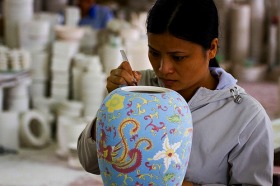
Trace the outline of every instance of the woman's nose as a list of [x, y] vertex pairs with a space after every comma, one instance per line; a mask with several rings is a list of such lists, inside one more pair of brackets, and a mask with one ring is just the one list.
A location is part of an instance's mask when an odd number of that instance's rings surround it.
[[171, 62], [167, 59], [161, 59], [160, 64], [159, 71], [163, 73], [164, 74], [166, 74], [174, 72], [174, 68], [173, 67], [172, 62]]

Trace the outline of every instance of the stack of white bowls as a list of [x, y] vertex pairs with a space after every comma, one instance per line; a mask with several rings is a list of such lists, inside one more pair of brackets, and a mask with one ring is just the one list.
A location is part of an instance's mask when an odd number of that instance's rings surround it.
[[54, 31], [55, 26], [61, 22], [60, 19], [59, 15], [57, 13], [43, 12], [39, 12], [41, 13], [36, 13], [34, 16], [34, 20], [43, 21], [45, 21], [49, 23], [50, 24], [49, 33], [49, 40], [51, 44], [55, 39], [56, 35], [55, 37], [55, 29]]
[[12, 48], [16, 48], [19, 47], [18, 32], [18, 23], [22, 24], [31, 21], [33, 16], [33, 0], [7, 0], [3, 2], [4, 4], [4, 24], [5, 31], [4, 29], [5, 35], [5, 43], [8, 47]]
[[26, 51], [28, 50], [20, 49], [21, 50], [16, 49], [10, 50], [9, 48], [5, 47], [0, 47], [0, 71], [19, 71], [30, 70], [31, 68], [31, 57], [30, 52]]
[[20, 59], [21, 69], [24, 70], [30, 70], [32, 65], [32, 57], [30, 52], [26, 50], [22, 49], [19, 50], [20, 55]]
[[82, 101], [84, 104], [84, 116], [87, 117], [94, 117], [100, 105], [104, 98], [106, 90], [105, 88], [106, 84], [106, 75], [102, 70], [102, 66], [98, 56], [91, 56], [93, 57], [88, 57], [87, 61], [88, 63], [86, 71], [82, 74], [81, 84], [82, 96]]
[[81, 77], [85, 70], [87, 66], [87, 55], [82, 53], [77, 53], [73, 58], [73, 64], [71, 70], [72, 81], [71, 82], [71, 95], [72, 99], [81, 101]]
[[76, 101], [73, 100], [69, 101], [65, 101], [61, 102], [60, 106], [58, 110], [58, 115], [68, 116], [73, 117], [80, 117], [82, 114], [83, 107], [83, 103], [79, 101]]
[[67, 100], [69, 97], [70, 89], [70, 70], [72, 58], [76, 53], [78, 53], [79, 48], [79, 44], [78, 42], [56, 41], [55, 41], [53, 45], [53, 50], [52, 54], [53, 54], [51, 61], [51, 92], [51, 97], [57, 100]]
[[7, 95], [8, 101], [7, 99], [8, 109], [10, 111], [19, 112], [23, 112], [28, 111], [30, 107], [29, 106], [30, 99], [29, 92], [29, 86], [31, 82], [31, 80], [27, 80], [21, 82], [15, 86], [12, 87], [8, 89], [8, 97]]
[[32, 73], [32, 79], [31, 92], [32, 98], [37, 97], [45, 97], [47, 94], [47, 90], [49, 75], [49, 56], [48, 52], [45, 52], [41, 51], [43, 52], [38, 52], [32, 53], [32, 65], [31, 69]]
[[9, 49], [8, 48], [4, 46], [0, 46], [0, 71], [7, 71], [9, 70], [9, 66], [8, 61], [9, 63], [8, 54]]
[[12, 50], [10, 51], [9, 52], [9, 61], [10, 67], [12, 71], [20, 71], [21, 69], [20, 59], [20, 55], [18, 51], [16, 50]]
[[22, 49], [21, 50], [17, 50], [16, 49], [12, 50], [9, 50], [7, 54], [8, 54], [8, 60], [9, 66], [8, 64], [9, 70], [15, 71], [30, 70], [31, 68], [31, 59], [30, 52], [27, 51]]
[[43, 20], [33, 20], [26, 23], [20, 24], [20, 47], [26, 49], [31, 53], [32, 65], [32, 78], [31, 93], [32, 97], [41, 97], [46, 95], [46, 89], [47, 89], [49, 74], [48, 76], [49, 63], [49, 59], [50, 37], [50, 22]]
[[50, 42], [50, 24], [48, 21], [40, 20], [31, 20], [31, 21], [24, 23], [20, 24], [19, 27], [20, 32], [19, 37], [19, 44], [20, 48], [23, 48], [28, 50], [32, 52], [37, 52], [48, 51], [49, 46]]
[[65, 25], [70, 26], [77, 26], [79, 21], [81, 17], [80, 9], [78, 7], [74, 6], [70, 6], [65, 8]]

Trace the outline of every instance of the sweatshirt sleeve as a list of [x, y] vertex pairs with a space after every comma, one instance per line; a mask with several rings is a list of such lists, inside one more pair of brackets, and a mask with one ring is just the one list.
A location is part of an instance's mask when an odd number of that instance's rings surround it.
[[99, 169], [97, 156], [96, 143], [92, 138], [91, 136], [91, 132], [92, 128], [94, 125], [95, 120], [92, 120], [94, 121], [89, 124], [88, 124], [84, 130], [80, 135], [78, 139], [77, 149], [78, 151], [78, 156], [81, 164], [86, 171], [90, 173], [96, 174], [100, 174], [100, 170]]
[[260, 111], [250, 122], [241, 134], [240, 133], [239, 143], [232, 151], [229, 156], [229, 164], [231, 164], [229, 185], [241, 184], [242, 185], [272, 185], [273, 173], [273, 159], [274, 155], [273, 142], [273, 135], [272, 130], [271, 121], [267, 115], [264, 110], [260, 110]]

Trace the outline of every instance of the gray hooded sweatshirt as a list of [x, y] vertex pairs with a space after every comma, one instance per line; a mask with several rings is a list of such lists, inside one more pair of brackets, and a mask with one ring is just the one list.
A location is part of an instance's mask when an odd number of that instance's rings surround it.
[[[221, 68], [210, 68], [211, 74], [220, 80], [216, 90], [210, 90], [203, 87], [199, 88], [195, 94], [188, 103], [192, 113], [193, 125], [193, 140], [190, 158], [185, 179], [196, 184], [208, 186], [231, 185], [250, 185], [271, 186], [273, 173], [273, 136], [271, 122], [266, 112], [260, 103], [244, 91], [245, 90], [236, 84], [237, 81], [228, 73]], [[93, 124], [91, 123], [85, 129], [80, 136], [78, 142], [78, 153], [80, 161], [85, 170], [91, 173], [100, 174], [98, 165], [95, 141], [91, 137], [91, 131]], [[138, 85], [160, 86], [164, 86], [156, 77], [152, 70], [141, 71], [143, 77]]]

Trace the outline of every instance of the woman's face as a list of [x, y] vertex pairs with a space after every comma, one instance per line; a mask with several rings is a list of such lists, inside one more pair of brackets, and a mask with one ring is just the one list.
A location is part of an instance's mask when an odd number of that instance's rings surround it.
[[190, 99], [195, 92], [199, 87], [214, 88], [213, 82], [216, 81], [211, 75], [208, 67], [210, 58], [214, 58], [210, 50], [206, 51], [200, 45], [177, 38], [173, 36], [168, 33], [160, 34], [156, 34], [148, 33], [148, 39], [149, 51], [148, 55], [152, 66], [157, 76], [164, 84], [166, 88], [169, 88], [178, 92], [186, 99]]

